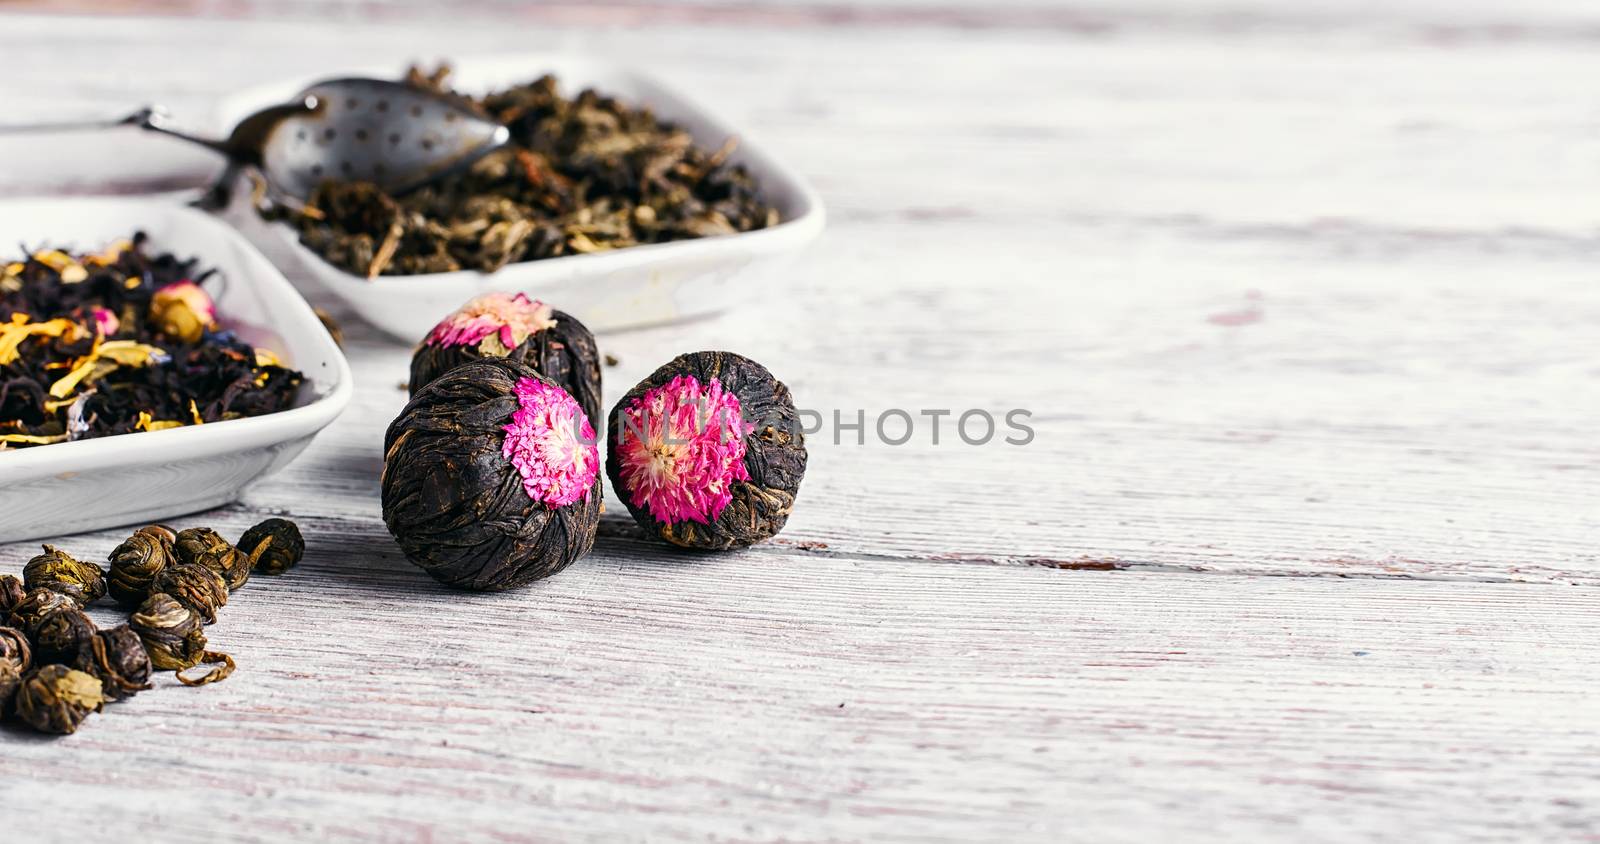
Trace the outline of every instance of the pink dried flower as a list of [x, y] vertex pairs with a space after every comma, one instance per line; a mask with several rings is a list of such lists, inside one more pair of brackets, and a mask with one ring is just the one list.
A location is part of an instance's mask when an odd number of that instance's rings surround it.
[[[481, 346], [486, 342], [499, 344], [501, 355], [517, 347], [531, 335], [555, 325], [550, 306], [519, 293], [491, 292], [474, 298], [437, 324], [424, 341], [427, 345], [444, 346]], [[480, 349], [489, 354], [494, 349]]]
[[746, 437], [755, 427], [742, 419], [740, 399], [713, 379], [708, 389], [693, 376], [681, 375], [635, 399], [623, 412], [624, 429], [618, 433], [618, 454], [622, 479], [634, 507], [647, 509], [654, 519], [670, 525], [687, 519], [707, 525], [731, 502], [733, 483], [750, 479], [745, 465]]
[[520, 406], [504, 429], [506, 434], [502, 454], [515, 465], [522, 476], [524, 489], [530, 497], [552, 507], [564, 506], [580, 500], [587, 501], [599, 471], [598, 449], [594, 429], [580, 406], [567, 392], [552, 384], [526, 377], [518, 380], [515, 390]]
[[99, 332], [102, 337], [111, 337], [120, 329], [120, 321], [117, 315], [109, 309], [101, 307], [94, 307], [91, 311], [91, 317]]
[[149, 305], [150, 317], [159, 331], [184, 343], [197, 343], [205, 331], [215, 325], [215, 307], [211, 297], [199, 286], [189, 279], [165, 286], [155, 292]]

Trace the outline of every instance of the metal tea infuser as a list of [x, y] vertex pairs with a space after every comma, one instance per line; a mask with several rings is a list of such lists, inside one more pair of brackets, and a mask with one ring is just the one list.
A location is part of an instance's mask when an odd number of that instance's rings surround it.
[[242, 167], [259, 169], [272, 191], [303, 204], [324, 179], [369, 181], [391, 195], [403, 194], [460, 169], [509, 142], [508, 128], [479, 114], [453, 96], [392, 81], [363, 78], [339, 78], [312, 84], [288, 103], [266, 108], [241, 120], [225, 140], [202, 138], [171, 127], [163, 110], [151, 106], [117, 120], [52, 123], [0, 127], [4, 133], [58, 131], [135, 126], [196, 144], [226, 157], [228, 166], [200, 204], [210, 207], [226, 205], [229, 186]]

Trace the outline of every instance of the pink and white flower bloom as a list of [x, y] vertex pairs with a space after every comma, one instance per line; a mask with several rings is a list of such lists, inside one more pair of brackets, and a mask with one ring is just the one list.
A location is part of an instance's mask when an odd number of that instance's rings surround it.
[[635, 399], [621, 414], [622, 429], [617, 432], [616, 452], [621, 469], [620, 478], [633, 507], [647, 510], [659, 523], [672, 524], [687, 520], [708, 524], [731, 503], [733, 484], [751, 478], [744, 463], [747, 436], [755, 426], [742, 420], [740, 399], [715, 380], [708, 387], [692, 376], [681, 375]]
[[579, 404], [565, 391], [552, 384], [531, 378], [521, 378], [515, 388], [520, 406], [504, 429], [503, 455], [516, 466], [523, 479], [523, 488], [530, 497], [551, 507], [558, 507], [589, 499], [600, 467], [595, 431]]
[[503, 355], [514, 349], [532, 335], [555, 325], [551, 306], [520, 293], [492, 292], [474, 298], [437, 324], [423, 342], [429, 346], [478, 346], [485, 354], [497, 351]]

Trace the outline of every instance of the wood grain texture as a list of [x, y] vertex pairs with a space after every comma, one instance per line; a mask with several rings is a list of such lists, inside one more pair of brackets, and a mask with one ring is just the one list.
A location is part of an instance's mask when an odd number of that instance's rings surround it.
[[[310, 838], [399, 841], [599, 838], [1145, 840], [1163, 837], [1558, 839], [1600, 835], [1600, 715], [1596, 715], [1600, 357], [1595, 141], [1595, 10], [1583, 2], [1493, 3], [1137, 3], [1120, 4], [732, 3], [537, 5], [506, 26], [503, 6], [475, 1], [450, 20], [416, 4], [292, 4], [277, 13], [365, 24], [358, 39], [340, 25], [11, 16], [7, 107], [19, 117], [112, 112], [158, 95], [180, 115], [239, 85], [322, 66], [511, 49], [560, 49], [637, 59], [755, 134], [822, 188], [831, 228], [767, 297], [769, 310], [601, 337], [608, 403], [675, 353], [719, 346], [760, 360], [823, 417], [866, 415], [868, 445], [820, 432], [790, 525], [774, 544], [727, 557], [679, 556], [647, 544], [611, 493], [595, 555], [524, 593], [476, 597], [443, 592], [399, 556], [377, 513], [382, 429], [402, 406], [409, 355], [341, 312], [360, 389], [349, 411], [288, 470], [203, 520], [235, 536], [268, 513], [299, 520], [312, 548], [302, 570], [249, 584], [212, 635], [242, 666], [226, 684], [197, 691], [166, 685], [108, 713], [66, 743], [1, 731], [0, 799], [49, 806], [83, 796], [165, 840]], [[1032, 444], [966, 446], [946, 419], [935, 447], [922, 409], [1031, 410]], [[871, 424], [893, 407], [918, 418], [910, 444], [876, 443]], [[65, 540], [68, 549], [101, 557], [122, 537], [109, 531]], [[17, 571], [33, 549], [4, 546], [0, 571]]]

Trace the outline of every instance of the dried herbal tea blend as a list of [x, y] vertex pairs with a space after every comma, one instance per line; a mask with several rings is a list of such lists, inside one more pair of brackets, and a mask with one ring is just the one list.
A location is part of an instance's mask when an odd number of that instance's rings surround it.
[[652, 534], [678, 546], [703, 549], [743, 548], [769, 538], [781, 530], [792, 508], [806, 465], [807, 455], [791, 394], [763, 365], [729, 352], [696, 352], [677, 357], [637, 385], [613, 407], [607, 424], [611, 443], [606, 464], [609, 479], [637, 522]]
[[282, 366], [270, 351], [256, 349], [216, 325], [214, 304], [201, 286], [210, 273], [198, 271], [198, 261], [146, 253], [142, 233], [96, 254], [73, 256], [59, 250], [43, 250], [0, 267], [0, 450], [263, 415], [292, 407], [302, 381], [301, 374]]
[[443, 583], [469, 589], [503, 591], [555, 573], [591, 550], [601, 507], [598, 448], [593, 428], [577, 401], [553, 382], [523, 364], [501, 358], [481, 358], [452, 369], [418, 392], [387, 430], [382, 487], [384, 521], [408, 558]]
[[[464, 173], [396, 198], [365, 182], [324, 182], [303, 210], [272, 209], [299, 230], [301, 242], [336, 266], [365, 277], [471, 270], [492, 271], [510, 263], [754, 230], [778, 224], [780, 218], [745, 167], [727, 162], [735, 146], [731, 139], [716, 151], [697, 147], [687, 130], [659, 119], [651, 111], [587, 89], [568, 99], [551, 76], [481, 98], [460, 97], [463, 103], [510, 128], [512, 144], [478, 161]], [[445, 70], [428, 76], [413, 70], [407, 81], [418, 86], [447, 91]]]
[[279, 518], [272, 518], [255, 525], [244, 534], [238, 545], [240, 552], [246, 554], [254, 571], [269, 575], [279, 575], [294, 567], [302, 558], [305, 547], [304, 540], [297, 526], [292, 522]]
[[419, 345], [412, 358], [409, 387], [412, 396], [443, 373], [467, 361], [485, 357], [500, 357], [523, 363], [538, 371], [577, 399], [592, 424], [600, 420], [601, 372], [594, 337], [583, 324], [571, 316], [521, 294], [494, 292], [476, 297], [442, 320]]
[[40, 732], [64, 735], [73, 733], [90, 714], [101, 711], [105, 699], [100, 680], [93, 676], [61, 665], [47, 665], [24, 677], [14, 696], [12, 708], [18, 718]]

